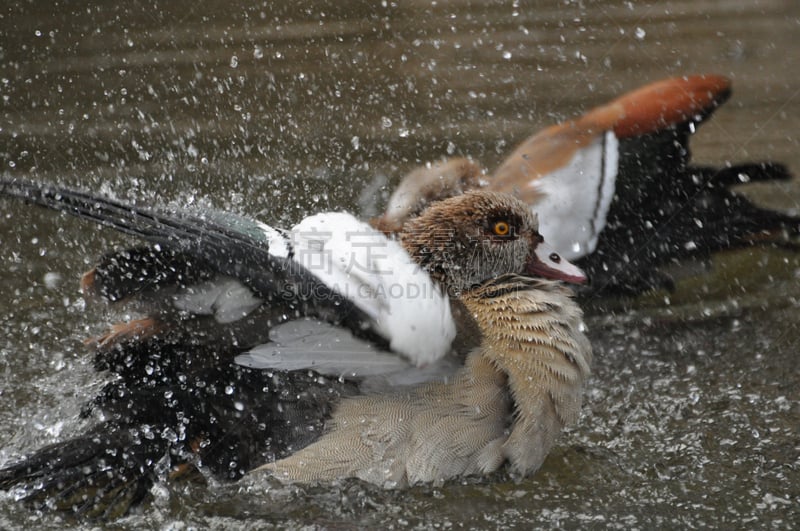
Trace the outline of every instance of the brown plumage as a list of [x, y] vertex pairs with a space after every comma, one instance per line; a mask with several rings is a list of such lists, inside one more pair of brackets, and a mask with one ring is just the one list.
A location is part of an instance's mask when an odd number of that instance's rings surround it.
[[284, 480], [301, 482], [324, 481], [351, 476], [387, 487], [392, 487], [493, 472], [507, 462], [517, 473], [528, 474], [539, 468], [563, 427], [576, 423], [579, 413], [583, 385], [590, 372], [591, 348], [583, 330], [580, 308], [572, 301], [569, 290], [555, 282], [505, 275], [462, 293], [461, 301], [472, 314], [482, 334], [482, 343], [469, 354], [464, 366], [449, 382], [423, 385], [413, 390], [343, 399], [332, 417], [326, 434], [315, 443], [286, 458], [260, 467]]

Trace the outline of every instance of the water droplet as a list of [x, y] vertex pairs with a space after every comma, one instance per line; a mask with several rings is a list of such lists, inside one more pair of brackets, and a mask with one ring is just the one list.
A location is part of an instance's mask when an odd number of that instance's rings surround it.
[[646, 31], [642, 28], [641, 27], [637, 27], [635, 31], [635, 36], [638, 40], [642, 40], [644, 39], [646, 35]]
[[62, 278], [60, 274], [56, 272], [49, 272], [44, 275], [44, 279], [43, 279], [45, 286], [49, 289], [55, 289], [60, 285]]

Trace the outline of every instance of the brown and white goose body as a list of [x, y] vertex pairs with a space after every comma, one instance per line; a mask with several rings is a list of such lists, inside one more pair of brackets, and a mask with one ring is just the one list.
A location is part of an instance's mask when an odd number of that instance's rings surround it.
[[[460, 320], [448, 363], [427, 372], [435, 363], [390, 352], [391, 343], [375, 334], [367, 313], [279, 246], [279, 254], [271, 253], [273, 233], [240, 217], [145, 208], [77, 191], [29, 182], [0, 182], [2, 194], [99, 222], [144, 239], [152, 245], [111, 253], [83, 281], [91, 296], [137, 307], [145, 317], [117, 326], [111, 334], [94, 343], [97, 369], [112, 372], [113, 378], [86, 410], [100, 410], [100, 422], [78, 437], [52, 445], [0, 470], [0, 488], [25, 485], [23, 498], [85, 515], [110, 517], [124, 513], [144, 498], [166, 462], [174, 476], [198, 466], [223, 479], [234, 479], [266, 462], [283, 468], [306, 448], [336, 453], [343, 422], [377, 426], [393, 424], [408, 434], [390, 433], [392, 452], [362, 456], [334, 472], [315, 472], [313, 478], [357, 476], [386, 485], [428, 481], [492, 470], [505, 461], [524, 473], [537, 468], [560, 426], [574, 421], [582, 381], [588, 373], [589, 351], [580, 329], [579, 312], [561, 287], [508, 274], [584, 282], [583, 272], [548, 249], [539, 233], [537, 221], [525, 204], [506, 194], [478, 191], [441, 201], [409, 223], [399, 237], [399, 246], [421, 276], [436, 284], [439, 296], [453, 305]], [[337, 273], [339, 280], [356, 277], [360, 285], [389, 285], [398, 279], [388, 271]], [[436, 429], [427, 416], [453, 412], [451, 431], [437, 431], [438, 441], [416, 449], [410, 441], [431, 438]], [[287, 342], [276, 346], [272, 332], [296, 321], [318, 328], [286, 332]], [[542, 292], [558, 297], [558, 305], [531, 306]], [[324, 252], [331, 239], [312, 239], [306, 250]], [[405, 402], [416, 419], [405, 422], [394, 414]], [[463, 443], [477, 454], [458, 460]], [[393, 452], [405, 453], [406, 459], [392, 468]], [[378, 273], [388, 275], [379, 284], [372, 283]], [[422, 299], [405, 301], [410, 305], [431, 303]], [[422, 335], [417, 344], [437, 343]], [[394, 470], [381, 477], [375, 467]], [[560, 336], [568, 328], [572, 344]], [[559, 326], [547, 325], [552, 314]], [[495, 410], [503, 415], [481, 416]], [[347, 412], [361, 411], [357, 419]]]

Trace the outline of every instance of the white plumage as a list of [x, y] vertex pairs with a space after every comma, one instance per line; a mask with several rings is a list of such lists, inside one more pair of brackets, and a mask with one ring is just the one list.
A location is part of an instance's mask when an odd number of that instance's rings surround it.
[[308, 217], [292, 229], [291, 234], [295, 260], [322, 280], [327, 286], [350, 299], [374, 320], [376, 331], [388, 341], [392, 350], [406, 356], [416, 365], [424, 365], [435, 361], [447, 353], [456, 334], [448, 297], [412, 259], [400, 244], [351, 215], [344, 213], [325, 213]]
[[575, 259], [592, 253], [596, 248], [599, 236], [605, 226], [607, 214], [614, 194], [619, 155], [617, 138], [611, 130], [602, 135], [598, 135], [590, 144], [574, 151], [569, 161], [563, 166], [529, 183], [542, 197], [531, 209], [540, 216], [540, 231], [548, 243], [567, 259]]

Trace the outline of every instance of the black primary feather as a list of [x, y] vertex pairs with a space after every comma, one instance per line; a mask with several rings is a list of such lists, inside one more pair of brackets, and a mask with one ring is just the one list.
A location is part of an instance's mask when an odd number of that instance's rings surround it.
[[742, 195], [732, 192], [731, 186], [748, 182], [789, 180], [791, 175], [785, 166], [771, 162], [749, 163], [721, 168], [690, 165], [689, 138], [698, 121], [689, 121], [651, 134], [621, 139], [616, 191], [596, 251], [576, 262], [586, 271], [592, 283], [585, 294], [636, 295], [645, 291], [661, 288], [672, 289], [672, 280], [657, 268], [674, 261], [687, 258], [705, 258], [718, 251], [763, 243], [787, 244], [784, 235], [795, 236], [800, 233], [800, 217], [759, 207]]
[[259, 464], [283, 457], [311, 443], [323, 433], [324, 424], [340, 398], [355, 392], [355, 384], [336, 380], [330, 381], [307, 371], [269, 373], [229, 364], [205, 367], [190, 374], [178, 372], [175, 378], [165, 378], [163, 372], [132, 386], [122, 379], [108, 384], [96, 401], [101, 404], [106, 420], [76, 438], [48, 446], [19, 462], [0, 470], [0, 489], [17, 488], [19, 497], [32, 506], [66, 511], [80, 517], [107, 519], [123, 515], [145, 499], [156, 481], [184, 474], [186, 468], [204, 470], [221, 480], [235, 480]]

